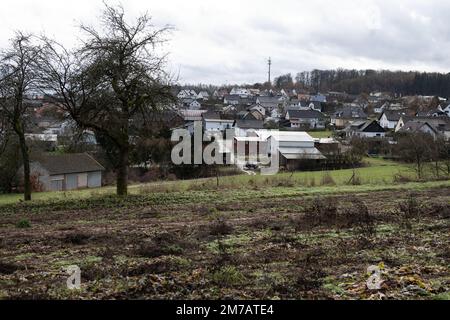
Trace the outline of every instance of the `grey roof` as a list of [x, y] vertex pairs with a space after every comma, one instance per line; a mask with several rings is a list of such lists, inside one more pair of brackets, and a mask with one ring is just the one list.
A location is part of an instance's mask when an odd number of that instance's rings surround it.
[[434, 110], [418, 112], [417, 115], [418, 117], [422, 117], [433, 116], [435, 114], [437, 114], [439, 116], [446, 116], [448, 115], [444, 112], [440, 110], [436, 109], [434, 109]]
[[322, 102], [318, 101], [310, 101], [307, 105], [313, 104], [315, 109], [319, 109], [320, 108], [321, 110], [322, 106]]
[[262, 96], [258, 97], [258, 99], [261, 104], [266, 103], [276, 103], [276, 104], [280, 103], [280, 97]]
[[335, 117], [340, 118], [367, 118], [367, 114], [360, 108], [358, 107], [349, 106], [338, 109], [335, 113], [334, 112]]
[[51, 155], [42, 155], [35, 159], [34, 162], [37, 162], [44, 168], [48, 171], [50, 175], [55, 175], [87, 172], [102, 171], [106, 169], [100, 164], [92, 157], [86, 153], [81, 153], [79, 154], [73, 154]]
[[289, 116], [292, 120], [292, 118], [296, 119], [311, 118], [309, 119], [320, 118], [324, 118], [324, 114], [316, 110], [288, 110], [287, 113], [289, 113]]
[[384, 128], [382, 128], [376, 120], [369, 120], [365, 121], [355, 121], [349, 124], [349, 125], [343, 130], [347, 132], [351, 131], [366, 132], [385, 132]]
[[389, 121], [399, 121], [400, 119], [404, 114], [401, 113], [403, 112], [396, 111], [392, 111], [386, 110], [388, 111], [384, 111], [381, 115], [380, 118], [380, 120], [384, 113]]
[[216, 112], [209, 111], [207, 112], [202, 114], [202, 118], [204, 119], [213, 120], [220, 120], [221, 118], [220, 114]]
[[430, 127], [436, 134], [437, 132], [437, 131], [433, 126], [426, 122], [410, 121], [409, 121], [399, 130], [402, 132], [406, 132], [404, 131], [411, 132], [418, 132], [422, 127], [426, 125]]
[[236, 120], [234, 126], [238, 128], [247, 129], [262, 129], [264, 128], [264, 124], [262, 120]]

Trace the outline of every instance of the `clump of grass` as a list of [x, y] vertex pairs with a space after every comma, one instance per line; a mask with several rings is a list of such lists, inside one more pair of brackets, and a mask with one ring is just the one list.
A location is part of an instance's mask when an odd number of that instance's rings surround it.
[[336, 185], [336, 183], [335, 181], [329, 172], [325, 172], [322, 177], [321, 185], [325, 185], [332, 186]]
[[408, 176], [407, 176], [399, 173], [394, 175], [393, 180], [394, 183], [405, 183], [412, 182], [416, 181], [416, 180]]
[[141, 256], [151, 258], [163, 256], [168, 255], [178, 255], [182, 254], [184, 250], [183, 247], [185, 244], [181, 240], [174, 236], [168, 233], [161, 233], [153, 238], [150, 242], [147, 242], [140, 245], [137, 250], [137, 254]]
[[210, 229], [210, 234], [213, 235], [217, 236], [220, 235], [226, 235], [230, 234], [233, 230], [233, 227], [228, 224], [225, 220], [224, 218], [219, 218], [211, 224]]
[[351, 178], [350, 179], [347, 183], [349, 185], [362, 185], [362, 181], [360, 176], [358, 172], [354, 171]]
[[16, 225], [17, 228], [22, 229], [31, 228], [31, 224], [27, 219], [23, 219], [19, 221]]
[[245, 278], [241, 272], [234, 266], [225, 266], [211, 274], [211, 281], [216, 284], [220, 286], [229, 287], [236, 286], [241, 284], [244, 282]]

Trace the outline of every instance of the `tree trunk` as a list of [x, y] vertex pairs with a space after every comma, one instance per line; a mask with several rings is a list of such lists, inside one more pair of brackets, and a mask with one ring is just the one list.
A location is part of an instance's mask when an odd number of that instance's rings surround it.
[[30, 170], [30, 164], [28, 148], [26, 143], [25, 136], [23, 130], [16, 130], [17, 135], [18, 134], [19, 138], [19, 142], [22, 155], [23, 162], [23, 166], [24, 170], [23, 169], [24, 179], [24, 200], [26, 201], [30, 201], [31, 199], [31, 191]]
[[126, 196], [128, 193], [128, 167], [129, 147], [127, 146], [120, 149], [119, 161], [117, 169], [117, 195], [120, 196]]

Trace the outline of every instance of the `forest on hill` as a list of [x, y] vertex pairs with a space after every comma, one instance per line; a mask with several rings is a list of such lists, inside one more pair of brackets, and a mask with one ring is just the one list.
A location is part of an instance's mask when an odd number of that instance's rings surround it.
[[344, 92], [351, 94], [367, 93], [379, 91], [384, 92], [390, 92], [403, 95], [420, 95], [450, 97], [450, 73], [445, 74], [439, 73], [414, 72], [379, 70], [352, 70], [338, 69], [336, 70], [316, 70], [298, 73], [295, 77], [295, 83], [290, 75], [286, 74], [275, 79], [275, 86], [279, 87], [290, 86], [307, 89], [319, 92], [337, 91]]

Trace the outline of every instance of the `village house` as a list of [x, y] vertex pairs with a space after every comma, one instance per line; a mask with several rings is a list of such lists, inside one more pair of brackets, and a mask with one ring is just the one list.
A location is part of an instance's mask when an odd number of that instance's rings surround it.
[[233, 95], [229, 94], [229, 95], [224, 96], [224, 104], [233, 105], [239, 105], [241, 100], [239, 95]]
[[198, 95], [194, 90], [183, 89], [177, 94], [177, 98], [180, 99], [186, 99], [188, 98], [192, 99], [196, 99]]
[[215, 90], [213, 94], [213, 98], [217, 100], [223, 100], [226, 95], [228, 95], [228, 91], [225, 89], [218, 89], [220, 90]]
[[366, 138], [380, 138], [385, 137], [386, 132], [384, 128], [380, 125], [378, 121], [374, 120], [368, 120], [366, 121], [355, 121], [349, 124], [346, 128], [342, 130], [347, 138], [355, 137]]
[[395, 132], [397, 132], [407, 123], [412, 121], [416, 122], [420, 122], [422, 123], [426, 122], [433, 127], [439, 131], [441, 131], [440, 128], [443, 128], [450, 124], [450, 119], [446, 117], [414, 117], [410, 116], [402, 115], [399, 120], [395, 128]]
[[86, 188], [96, 188], [102, 186], [102, 172], [106, 169], [91, 156], [86, 153], [81, 154], [44, 155], [42, 155], [32, 160], [30, 165], [31, 169], [31, 176], [36, 185], [39, 185], [42, 191], [62, 191]]
[[327, 101], [327, 99], [325, 95], [318, 93], [318, 94], [311, 97], [310, 100], [310, 101], [315, 102], [326, 103]]
[[440, 106], [436, 109], [425, 111], [417, 112], [416, 115], [418, 117], [447, 117], [447, 113], [443, 111], [441, 107]]
[[183, 119], [185, 123], [188, 122], [198, 121], [202, 121], [203, 120], [202, 115], [203, 114], [207, 112], [207, 110], [180, 110], [179, 113]]
[[350, 122], [359, 120], [360, 121], [365, 121], [367, 118], [367, 114], [359, 107], [348, 105], [350, 106], [345, 106], [339, 109], [331, 115], [331, 124], [340, 129], [346, 127]]
[[[446, 138], [446, 139], [450, 139], [450, 118], [446, 117], [418, 117], [402, 116], [399, 121], [395, 129], [395, 133], [401, 131], [404, 126], [408, 123], [412, 122], [419, 123], [426, 123], [438, 132], [438, 134]], [[417, 126], [419, 125], [414, 125]]]
[[389, 105], [389, 103], [385, 102], [377, 102], [373, 107], [373, 111], [375, 114], [379, 114], [383, 113], [383, 111], [388, 109]]
[[429, 134], [435, 139], [438, 137], [439, 133], [435, 128], [426, 122], [423, 122], [409, 121], [397, 132], [402, 133], [416, 133], [420, 132]]
[[318, 111], [314, 110], [288, 110], [285, 116], [285, 120], [288, 121], [291, 128], [301, 128], [306, 130], [311, 129], [324, 129], [326, 125], [326, 118], [324, 114]]
[[202, 91], [197, 95], [197, 99], [200, 100], [206, 101], [209, 100], [209, 93], [206, 91]]
[[384, 110], [381, 114], [379, 118], [379, 123], [383, 128], [392, 130], [396, 128], [397, 124], [403, 114], [404, 115], [406, 114], [399, 111], [396, 111]]
[[230, 95], [236, 95], [241, 97], [244, 98], [251, 96], [251, 92], [248, 89], [244, 88], [234, 88], [230, 91]]
[[266, 109], [266, 111], [270, 113], [273, 109], [278, 109], [278, 107], [283, 105], [285, 100], [281, 97], [261, 96], [256, 98], [256, 103], [260, 105]]
[[266, 114], [266, 109], [262, 106], [258, 104], [254, 105], [249, 109], [250, 113], [252, 111], [258, 111], [261, 115], [265, 116]]
[[231, 129], [232, 128], [235, 121], [235, 120], [226, 119], [222, 119], [220, 115], [220, 114], [213, 112], [202, 113], [203, 128], [204, 132], [221, 132], [227, 129]]

